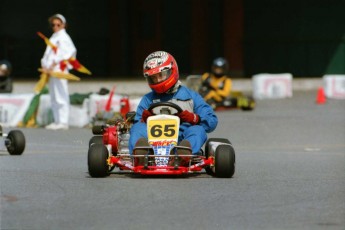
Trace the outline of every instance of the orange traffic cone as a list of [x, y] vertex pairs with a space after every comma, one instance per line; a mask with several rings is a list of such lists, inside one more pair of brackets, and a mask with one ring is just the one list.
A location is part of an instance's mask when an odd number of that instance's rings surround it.
[[324, 90], [321, 86], [319, 89], [318, 87], [316, 102], [318, 104], [325, 104], [326, 102], [326, 97], [325, 95]]

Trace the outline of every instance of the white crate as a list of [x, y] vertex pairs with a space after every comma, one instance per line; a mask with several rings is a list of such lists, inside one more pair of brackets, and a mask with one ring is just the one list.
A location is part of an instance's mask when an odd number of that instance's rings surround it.
[[[90, 121], [88, 116], [89, 110], [89, 99], [85, 99], [82, 105], [70, 105], [69, 118], [69, 126], [81, 128], [89, 124]], [[38, 109], [36, 117], [37, 124], [41, 126], [43, 126], [47, 125], [52, 122], [53, 122], [53, 117], [51, 109], [51, 101], [50, 96], [49, 94], [45, 94], [40, 96], [40, 100]]]
[[339, 99], [345, 99], [345, 75], [324, 75], [323, 78], [324, 88], [326, 97], [330, 98]]
[[292, 74], [288, 73], [276, 74], [261, 73], [263, 74], [258, 74], [253, 76], [252, 78], [253, 90], [253, 97], [256, 99], [270, 99], [287, 98], [292, 97]]
[[[103, 111], [105, 111], [105, 108], [107, 103], [109, 99], [109, 94], [105, 95], [93, 94], [90, 95], [89, 113], [90, 119], [96, 115], [96, 113]], [[113, 94], [111, 101], [111, 111], [118, 112], [120, 111], [120, 105], [121, 95], [115, 94]]]
[[12, 94], [8, 93], [10, 94], [0, 94], [0, 124], [5, 127], [15, 127], [17, 126], [19, 122], [21, 122], [26, 112], [29, 107], [34, 94]]

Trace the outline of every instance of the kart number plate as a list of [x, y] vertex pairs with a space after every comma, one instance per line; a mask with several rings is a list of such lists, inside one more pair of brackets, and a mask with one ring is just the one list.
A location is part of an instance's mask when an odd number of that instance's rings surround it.
[[171, 139], [177, 139], [178, 137], [178, 121], [176, 120], [151, 120], [149, 121], [148, 122], [148, 136], [149, 140], [154, 140], [152, 139], [158, 140], [162, 140], [162, 139], [166, 140]]

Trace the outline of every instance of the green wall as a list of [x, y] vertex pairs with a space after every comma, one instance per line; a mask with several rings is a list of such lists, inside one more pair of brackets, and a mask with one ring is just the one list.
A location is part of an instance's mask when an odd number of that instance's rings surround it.
[[[98, 75], [107, 75], [108, 61], [107, 53], [109, 37], [108, 1], [104, 0], [95, 2], [86, 0], [62, 0], [58, 1], [46, 0], [35, 0], [31, 1], [15, 0], [0, 0], [0, 59], [4, 58], [9, 59], [13, 66], [13, 75], [18, 77], [34, 79], [39, 77], [37, 70], [40, 66], [40, 61], [46, 46], [43, 40], [35, 32], [40, 31], [48, 37], [52, 36], [47, 19], [52, 15], [56, 13], [61, 13], [66, 17], [68, 25], [67, 31], [72, 38], [77, 48], [77, 56], [80, 62], [92, 71], [96, 70]], [[79, 74], [78, 76], [84, 77]]]
[[[193, 72], [192, 64], [195, 55], [191, 50], [191, 44], [199, 41], [191, 40], [197, 36], [191, 34], [193, 28], [191, 11], [196, 8], [193, 4], [207, 3], [207, 19], [200, 28], [204, 27], [206, 32], [199, 37], [208, 35], [207, 44], [202, 47], [209, 49], [208, 55], [201, 57], [208, 60], [204, 62], [209, 64], [214, 57], [223, 55], [226, 42], [224, 34], [228, 34], [233, 31], [225, 31], [224, 16], [230, 14], [223, 7], [227, 1], [235, 1], [239, 4], [243, 3], [244, 18], [243, 33], [234, 37], [243, 37], [243, 67], [244, 77], [250, 77], [254, 74], [263, 72], [272, 73], [290, 72], [296, 77], [317, 77], [327, 73], [334, 74], [345, 74], [345, 0], [339, 0], [297, 0], [202, 0], [198, 1], [186, 0], [162, 0], [160, 7], [153, 7], [160, 0], [104, 0], [100, 1], [78, 0], [62, 0], [58, 1], [46, 0], [23, 1], [19, 0], [1, 0], [0, 5], [0, 59], [7, 58], [13, 63], [13, 75], [19, 77], [38, 78], [38, 69], [45, 47], [44, 42], [35, 34], [39, 30], [49, 37], [51, 33], [47, 23], [47, 18], [54, 13], [59, 12], [65, 15], [69, 23], [68, 31], [77, 47], [78, 51], [78, 59], [93, 72], [95, 76], [126, 75], [130, 76], [137, 73], [136, 66], [141, 69], [145, 49], [138, 53], [138, 44], [143, 44], [152, 31], [160, 34], [160, 42], [157, 47], [167, 50], [175, 54], [178, 60], [181, 72], [185, 74]], [[160, 11], [160, 26], [155, 30], [150, 29], [147, 21], [143, 21], [140, 28], [131, 28], [134, 9], [127, 6], [138, 7], [137, 3], [145, 4], [149, 7]], [[122, 30], [114, 30], [114, 23], [120, 23]], [[140, 32], [141, 36], [134, 37], [133, 32]], [[152, 17], [148, 14], [146, 18], [149, 23]], [[114, 16], [118, 16], [117, 22], [113, 22]], [[117, 42], [116, 37], [121, 37]], [[210, 66], [205, 66], [206, 71]]]
[[307, 1], [300, 1], [282, 0], [278, 1], [270, 0], [263, 0], [259, 1], [251, 0], [244, 0], [244, 55], [245, 53], [244, 67], [246, 76], [262, 72], [289, 72], [296, 76], [304, 76], [310, 77], [321, 76], [326, 73], [335, 74], [345, 74], [345, 48], [344, 44], [345, 28], [345, 1], [325, 1], [321, 0]]

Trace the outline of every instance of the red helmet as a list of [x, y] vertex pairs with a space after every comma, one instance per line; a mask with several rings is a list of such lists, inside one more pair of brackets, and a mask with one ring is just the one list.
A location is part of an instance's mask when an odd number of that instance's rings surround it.
[[[147, 56], [144, 62], [143, 68], [143, 72], [144, 76], [147, 80], [150, 87], [153, 90], [157, 93], [165, 93], [176, 84], [179, 78], [178, 66], [173, 56], [165, 51], [156, 51]], [[161, 81], [157, 82], [154, 81], [153, 77], [158, 75], [160, 76]]]

